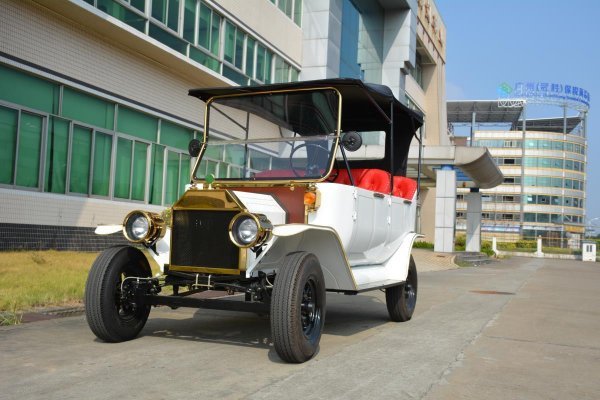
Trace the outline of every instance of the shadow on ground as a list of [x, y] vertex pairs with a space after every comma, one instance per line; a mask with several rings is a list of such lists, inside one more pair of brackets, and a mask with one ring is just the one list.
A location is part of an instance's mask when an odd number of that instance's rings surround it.
[[[268, 349], [272, 348], [269, 316], [250, 313], [200, 309], [195, 311], [187, 309], [170, 310], [164, 306], [152, 313], [141, 335], [150, 337], [234, 345]], [[385, 301], [374, 295], [347, 296], [336, 294], [327, 294], [326, 320], [323, 334], [337, 336], [351, 336], [379, 326], [389, 322]]]

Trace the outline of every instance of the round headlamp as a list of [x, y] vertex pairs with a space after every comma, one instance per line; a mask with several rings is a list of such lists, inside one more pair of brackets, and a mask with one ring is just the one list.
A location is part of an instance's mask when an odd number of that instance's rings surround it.
[[247, 248], [262, 244], [269, 238], [272, 230], [272, 226], [269, 220], [263, 215], [256, 215], [244, 212], [235, 216], [230, 223], [229, 230], [230, 237], [233, 243], [239, 247]]
[[131, 242], [138, 243], [145, 242], [147, 245], [153, 243], [164, 234], [164, 228], [165, 224], [161, 217], [157, 214], [149, 213], [142, 211], [133, 211], [126, 216], [123, 225], [123, 231], [126, 238]]

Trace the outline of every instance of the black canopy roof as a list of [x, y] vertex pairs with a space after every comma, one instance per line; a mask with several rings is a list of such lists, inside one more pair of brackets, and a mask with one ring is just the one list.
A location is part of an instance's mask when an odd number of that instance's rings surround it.
[[246, 94], [269, 91], [281, 90], [332, 87], [338, 90], [342, 95], [342, 130], [346, 131], [353, 130], [361, 131], [370, 130], [387, 130], [388, 122], [383, 119], [379, 108], [389, 117], [390, 103], [394, 103], [394, 120], [406, 128], [411, 126], [411, 120], [416, 131], [423, 123], [423, 115], [410, 109], [398, 101], [388, 86], [366, 83], [356, 79], [339, 78], [266, 85], [192, 89], [188, 95], [197, 97], [206, 102], [212, 97], [237, 94]]
[[240, 94], [248, 94], [272, 91], [331, 87], [337, 89], [342, 95], [342, 116], [341, 127], [342, 131], [389, 131], [390, 126], [391, 110], [393, 110], [394, 131], [392, 135], [387, 135], [386, 152], [385, 158], [381, 160], [355, 161], [350, 162], [356, 167], [390, 169], [391, 155], [391, 136], [393, 136], [393, 159], [392, 174], [403, 174], [406, 168], [406, 163], [410, 142], [416, 131], [423, 123], [423, 115], [410, 109], [395, 98], [391, 89], [383, 85], [367, 83], [357, 79], [340, 78], [265, 85], [192, 89], [188, 94], [206, 102], [213, 97]]

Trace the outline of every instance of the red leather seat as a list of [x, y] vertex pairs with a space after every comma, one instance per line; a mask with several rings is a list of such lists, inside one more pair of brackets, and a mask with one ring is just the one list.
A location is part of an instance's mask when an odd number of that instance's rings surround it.
[[[385, 171], [377, 169], [351, 169], [352, 178], [353, 178], [355, 186], [369, 190], [389, 194], [390, 192], [390, 174]], [[351, 183], [347, 170], [341, 168], [337, 176], [333, 182], [340, 184], [350, 185]]]
[[393, 189], [392, 194], [395, 196], [410, 200], [413, 200], [414, 195], [417, 189], [417, 182], [414, 180], [406, 177], [400, 176], [393, 176]]
[[359, 183], [358, 182], [357, 186], [365, 189], [382, 193], [389, 194], [391, 190], [390, 185], [391, 185], [390, 178], [390, 174], [385, 171], [377, 169], [369, 169], [362, 173]]

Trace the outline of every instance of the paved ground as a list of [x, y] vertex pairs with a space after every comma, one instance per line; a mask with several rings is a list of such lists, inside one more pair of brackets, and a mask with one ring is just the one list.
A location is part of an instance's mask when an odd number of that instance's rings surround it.
[[0, 329], [0, 399], [103, 399], [114, 398], [165, 399], [180, 398], [233, 399], [363, 399], [367, 398], [412, 399], [599, 399], [600, 394], [600, 266], [594, 263], [514, 258], [489, 266], [420, 273], [418, 308], [412, 321], [399, 324], [389, 322], [381, 291], [359, 296], [329, 295], [327, 321], [319, 352], [313, 360], [301, 365], [281, 364], [270, 344], [268, 318], [248, 314], [191, 310], [154, 310], [140, 338], [127, 343], [107, 344], [95, 340], [82, 317], [63, 318]]

